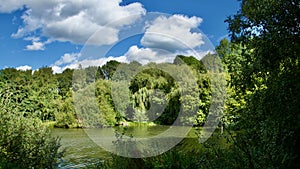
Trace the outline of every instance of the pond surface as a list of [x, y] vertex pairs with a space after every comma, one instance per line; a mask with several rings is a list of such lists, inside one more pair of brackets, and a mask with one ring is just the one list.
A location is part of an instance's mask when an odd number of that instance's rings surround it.
[[66, 129], [54, 128], [56, 129], [52, 129], [52, 135], [55, 137], [60, 137], [61, 139], [61, 146], [60, 150], [65, 150], [64, 156], [60, 165], [61, 168], [79, 168], [84, 167], [84, 166], [94, 162], [99, 159], [104, 159], [108, 157], [109, 157], [109, 153], [104, 150], [93, 142], [88, 136], [83, 129]]
[[[115, 130], [119, 131], [121, 134], [124, 130], [123, 126], [116, 128], [102, 128], [90, 130], [88, 132], [84, 129], [62, 129], [56, 128], [52, 129], [52, 135], [55, 137], [61, 137], [61, 143], [62, 145], [61, 150], [65, 149], [65, 154], [60, 164], [60, 168], [83, 168], [97, 162], [110, 158], [110, 153], [106, 151], [95, 143], [90, 137], [91, 133], [102, 133], [111, 132]], [[160, 134], [164, 132], [169, 129], [169, 126], [136, 126], [134, 127], [126, 127], [125, 131], [125, 135], [132, 136], [137, 138], [141, 137], [142, 138], [155, 136]], [[195, 146], [199, 146], [200, 145], [198, 141], [197, 137], [195, 133], [195, 129], [192, 129], [186, 136], [184, 140], [179, 144], [191, 149]]]

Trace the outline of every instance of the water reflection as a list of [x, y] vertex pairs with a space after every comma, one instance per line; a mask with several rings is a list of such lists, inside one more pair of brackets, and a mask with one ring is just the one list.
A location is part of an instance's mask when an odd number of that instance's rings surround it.
[[[61, 149], [66, 149], [65, 155], [61, 164], [61, 168], [80, 168], [100, 161], [111, 157], [109, 152], [106, 151], [99, 146], [87, 135], [86, 130], [82, 129], [52, 129], [52, 135], [56, 137], [57, 136], [61, 137], [61, 142], [62, 146]], [[136, 138], [146, 138], [155, 136], [160, 134], [164, 132], [169, 129], [169, 126], [136, 126], [132, 127], [126, 127], [124, 134], [128, 136], [132, 136]], [[199, 145], [194, 129], [185, 137], [188, 138], [179, 144], [184, 145], [194, 146]], [[115, 130], [121, 133], [124, 131], [124, 127], [116, 127], [112, 128], [101, 128], [89, 130], [95, 133], [102, 133], [111, 132], [111, 130]]]

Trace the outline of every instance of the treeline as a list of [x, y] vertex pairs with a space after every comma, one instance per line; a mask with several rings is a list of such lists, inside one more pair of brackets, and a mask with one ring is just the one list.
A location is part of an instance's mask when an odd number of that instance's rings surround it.
[[[267, 168], [271, 169], [300, 168], [300, 150], [300, 115], [299, 109], [300, 101], [300, 78], [299, 49], [300, 51], [299, 27], [289, 25], [295, 22], [268, 22], [266, 30], [259, 33], [250, 31], [257, 28], [247, 24], [239, 17], [262, 19], [259, 15], [249, 15], [257, 13], [269, 16], [265, 12], [274, 8], [279, 4], [284, 7], [286, 11], [290, 11], [290, 17], [300, 10], [299, 8], [295, 9], [293, 3], [289, 4], [285, 4], [286, 1], [269, 1], [271, 7], [265, 5], [266, 1], [252, 1], [244, 0], [242, 6], [243, 10], [239, 12], [239, 14], [228, 20], [232, 34], [232, 40], [231, 42], [226, 39], [221, 40], [220, 44], [215, 48], [222, 63], [225, 73], [222, 77], [226, 76], [226, 99], [221, 124], [224, 128], [223, 134], [217, 129], [211, 137], [199, 147], [187, 152], [181, 150], [180, 145], [160, 155], [154, 157], [138, 159], [134, 159], [117, 156], [112, 154], [112, 160], [108, 160], [98, 168], [241, 168], [254, 169]], [[261, 7], [268, 9], [264, 11], [259, 10], [253, 7]], [[210, 85], [212, 85], [214, 78], [210, 78]], [[209, 104], [213, 104], [212, 99]], [[201, 140], [201, 130], [199, 136]], [[282, 20], [281, 16], [277, 19]], [[276, 32], [279, 30], [284, 32]], [[283, 24], [285, 27], [283, 31]]]
[[[30, 70], [23, 71], [12, 68], [7, 68], [0, 71], [0, 78], [1, 98], [6, 99], [9, 94], [10, 101], [17, 112], [24, 112], [24, 116], [38, 118], [45, 122], [55, 122], [55, 126], [68, 128], [73, 127], [101, 127], [118, 125], [124, 122], [148, 122], [152, 121], [157, 124], [161, 124], [170, 125], [174, 123], [180, 111], [196, 111], [193, 118], [186, 115], [185, 123], [202, 126], [209, 111], [211, 96], [211, 71], [200, 61], [193, 57], [177, 56], [172, 64], [160, 64], [150, 63], [149, 65], [143, 66], [137, 62], [133, 62], [128, 64], [115, 61], [110, 61], [101, 67], [94, 67], [80, 68], [76, 70], [67, 69], [58, 74], [53, 74], [51, 67], [44, 67], [34, 71]], [[128, 82], [129, 86], [119, 86], [119, 89], [114, 89], [115, 93], [125, 87], [129, 87], [129, 100], [117, 100], [119, 96], [112, 98], [113, 93], [111, 91], [116, 80], [120, 80], [125, 78], [124, 73], [128, 69], [140, 70]], [[194, 80], [196, 86], [186, 86], [185, 91], [189, 96], [182, 96], [182, 88], [179, 83], [183, 83], [183, 79], [175, 79], [168, 73], [154, 66], [163, 67], [169, 67], [170, 72], [178, 70], [176, 74], [187, 74], [191, 77], [177, 77], [184, 78], [185, 83], [190, 79]], [[94, 111], [95, 107], [88, 105], [92, 102], [86, 100], [90, 99], [80, 91], [94, 89], [92, 94], [96, 98], [98, 111]], [[78, 103], [74, 103], [73, 95], [81, 93]], [[219, 59], [216, 55], [209, 55], [205, 58]], [[113, 75], [118, 67], [124, 71]], [[177, 69], [183, 65], [188, 65], [183, 69]], [[80, 109], [75, 110], [76, 106], [80, 106]], [[181, 103], [183, 99], [186, 103]]]
[[[55, 140], [50, 141], [44, 131], [36, 130], [41, 125], [41, 121], [55, 121], [58, 127], [78, 127], [85, 123], [81, 119], [86, 119], [87, 125], [104, 127], [117, 124], [123, 121], [146, 121], [151, 119], [160, 124], [171, 124], [181, 108], [178, 104], [186, 105], [186, 109], [198, 108], [195, 124], [202, 126], [212, 104], [216, 105], [215, 110], [225, 110], [220, 123], [225, 127], [224, 134], [214, 133], [213, 137], [204, 143], [204, 150], [183, 153], [171, 150], [159, 156], [143, 159], [131, 159], [114, 156], [109, 163], [107, 168], [272, 168], [300, 168], [299, 164], [300, 126], [300, 71], [299, 0], [263, 0], [259, 1], [247, 0], [241, 0], [241, 8], [238, 13], [225, 20], [229, 25], [231, 43], [224, 38], [216, 48], [219, 57], [214, 56], [206, 62], [203, 69], [204, 60], [200, 62], [191, 57], [178, 56], [173, 64], [188, 64], [196, 81], [199, 92], [192, 92], [186, 99], [177, 93], [181, 86], [185, 86], [162, 71], [155, 69], [146, 69], [133, 76], [129, 73], [134, 69], [139, 70], [139, 63], [133, 62], [127, 65], [112, 61], [101, 67], [93, 67], [85, 69], [80, 69], [76, 72], [68, 69], [60, 74], [53, 74], [51, 68], [42, 68], [36, 71], [19, 71], [15, 69], [3, 69], [0, 74], [0, 95], [1, 131], [0, 168], [11, 168], [17, 165], [21, 168], [45, 168], [54, 164], [57, 153], [57, 145]], [[119, 83], [112, 83], [114, 73], [119, 73], [117, 79], [125, 85], [129, 86], [129, 91], [117, 93], [121, 95], [129, 95], [129, 103], [125, 100], [118, 100], [111, 89], [118, 89]], [[162, 105], [166, 103], [161, 115], [150, 113], [149, 100], [154, 95], [153, 104]], [[223, 81], [222, 77], [226, 77], [226, 84], [227, 98], [224, 106], [222, 106], [222, 88], [217, 81]], [[117, 66], [124, 66], [125, 74], [118, 72]], [[127, 75], [134, 78], [129, 82], [124, 80]], [[181, 122], [191, 123], [190, 119], [183, 118]], [[102, 113], [96, 113], [95, 105], [99, 107]], [[222, 69], [229, 73], [219, 76]], [[222, 65], [214, 64], [221, 58]], [[221, 144], [214, 140], [226, 140]], [[190, 104], [181, 101], [190, 99]], [[96, 97], [96, 103], [90, 96]], [[194, 89], [187, 87], [187, 92]], [[195, 103], [197, 97], [200, 101]], [[74, 105], [73, 94], [76, 102]], [[81, 98], [81, 102], [75, 98]], [[20, 140], [26, 140], [23, 144]], [[29, 134], [35, 132], [34, 136]], [[75, 73], [77, 78], [73, 78]]]

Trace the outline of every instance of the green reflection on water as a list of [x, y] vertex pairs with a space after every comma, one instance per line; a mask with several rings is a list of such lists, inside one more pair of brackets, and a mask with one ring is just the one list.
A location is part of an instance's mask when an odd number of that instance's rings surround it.
[[[61, 143], [62, 145], [61, 149], [65, 149], [65, 155], [62, 162], [61, 167], [64, 168], [80, 168], [91, 164], [111, 157], [109, 152], [106, 151], [96, 144], [89, 138], [84, 129], [63, 129], [55, 128], [51, 130], [54, 137], [61, 137]], [[126, 129], [125, 135], [136, 137], [149, 137], [154, 136], [160, 134], [169, 129], [169, 126], [150, 126], [143, 125], [139, 126], [131, 126], [125, 127]], [[202, 146], [198, 141], [197, 136], [195, 133], [195, 128], [193, 128], [187, 135], [183, 141], [178, 145], [187, 151], [195, 149], [196, 146], [198, 148]], [[108, 132], [112, 130], [112, 128], [99, 128], [94, 130], [96, 132]], [[113, 128], [121, 133], [124, 131], [124, 127], [115, 127]]]

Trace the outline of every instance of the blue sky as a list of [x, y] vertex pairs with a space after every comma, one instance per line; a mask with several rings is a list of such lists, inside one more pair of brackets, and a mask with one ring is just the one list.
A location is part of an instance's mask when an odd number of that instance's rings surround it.
[[[224, 21], [229, 15], [235, 14], [239, 7], [239, 2], [235, 0], [125, 0], [97, 0], [79, 1], [81, 0], [41, 1], [23, 0], [21, 1], [4, 1], [0, 6], [0, 18], [1, 22], [0, 35], [0, 46], [1, 56], [0, 69], [8, 67], [13, 67], [21, 69], [31, 68], [34, 70], [44, 66], [51, 66], [55, 72], [62, 72], [66, 67], [75, 68], [77, 64], [92, 65], [102, 65], [107, 61], [113, 59], [126, 62], [136, 60], [142, 63], [146, 63], [154, 61], [161, 62], [170, 61], [170, 55], [181, 54], [191, 54], [189, 50], [178, 43], [178, 39], [191, 49], [204, 53], [212, 50], [212, 47], [205, 47], [209, 40], [215, 47], [220, 40], [228, 34], [227, 25]], [[142, 26], [144, 31], [140, 34], [132, 28], [142, 19], [144, 21]], [[123, 29], [130, 30], [133, 36], [122, 40]], [[151, 20], [147, 20], [152, 12], [159, 12], [169, 14], [160, 16], [159, 14], [155, 14]], [[109, 52], [99, 52], [104, 46], [105, 50], [112, 48]], [[98, 54], [93, 59], [89, 56], [93, 54]], [[93, 34], [100, 29], [100, 33]], [[160, 38], [158, 34], [164, 35]], [[116, 24], [111, 24], [114, 20]], [[107, 56], [99, 56], [99, 53], [103, 55]], [[91, 48], [87, 47], [91, 44]]]

